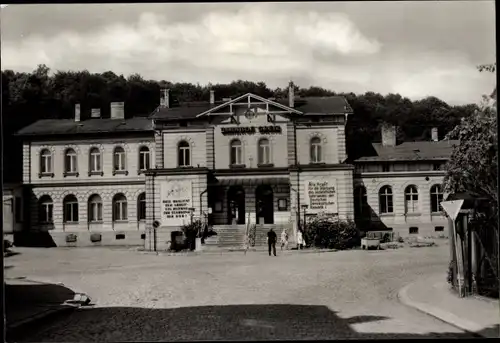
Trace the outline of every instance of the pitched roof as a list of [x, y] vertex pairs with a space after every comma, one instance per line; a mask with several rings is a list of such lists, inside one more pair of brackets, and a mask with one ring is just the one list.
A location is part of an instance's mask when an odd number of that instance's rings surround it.
[[[311, 114], [334, 114], [352, 112], [352, 109], [345, 98], [341, 96], [332, 96], [328, 97], [314, 97], [296, 98], [294, 109], [302, 112], [306, 115]], [[198, 115], [209, 110], [214, 107], [224, 104], [225, 102], [219, 101], [214, 104], [210, 104], [209, 102], [196, 102], [180, 104], [178, 107], [164, 108], [159, 108], [149, 116], [154, 119], [167, 119], [171, 120], [186, 119], [193, 119]], [[288, 106], [288, 99], [280, 99], [275, 101], [276, 102], [283, 105]]]
[[442, 160], [449, 159], [453, 151], [454, 145], [458, 144], [458, 140], [444, 140], [436, 142], [432, 141], [405, 142], [393, 147], [382, 146], [381, 142], [372, 144], [376, 154], [375, 156], [365, 156], [355, 160], [355, 162], [386, 161], [404, 161], [427, 160]]
[[32, 124], [18, 131], [16, 135], [22, 136], [43, 135], [64, 135], [73, 134], [96, 133], [123, 132], [141, 132], [153, 131], [153, 128], [151, 119], [143, 117], [137, 117], [123, 120], [117, 119], [92, 119], [76, 122], [72, 119], [45, 119], [39, 120]]

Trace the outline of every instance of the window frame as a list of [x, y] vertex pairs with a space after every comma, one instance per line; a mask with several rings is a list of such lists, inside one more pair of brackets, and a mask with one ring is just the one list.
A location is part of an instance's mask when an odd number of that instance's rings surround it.
[[[122, 193], [117, 193], [113, 198], [112, 203], [113, 207], [112, 212], [112, 220], [114, 223], [118, 222], [127, 222], [128, 220], [128, 200], [124, 194]], [[119, 209], [117, 214], [117, 204]]]
[[102, 223], [103, 221], [103, 203], [102, 199], [98, 194], [94, 194], [89, 197], [88, 204], [88, 222], [93, 224], [98, 223]]
[[[54, 204], [52, 198], [49, 196], [43, 196], [42, 198], [41, 196], [38, 206], [38, 223], [43, 225], [44, 224], [52, 224], [53, 222], [53, 212]], [[44, 218], [40, 218], [42, 213], [44, 214]]]
[[[147, 217], [147, 208], [146, 193], [144, 192], [142, 193], [140, 193], [137, 200], [138, 205], [137, 216], [137, 220], [140, 222], [145, 221]], [[141, 214], [145, 215], [142, 218]]]
[[[102, 155], [100, 149], [96, 147], [92, 147], [89, 152], [89, 173], [91, 174], [95, 174], [102, 173], [103, 170], [102, 165]], [[98, 166], [100, 168], [95, 168]]]
[[[241, 140], [236, 138], [231, 140], [229, 145], [230, 151], [230, 166], [234, 167], [235, 166], [242, 166], [244, 165], [243, 160], [243, 144]], [[237, 161], [233, 161], [233, 150], [234, 152], [234, 156], [236, 160]]]
[[[444, 197], [444, 193], [442, 190], [442, 186], [438, 184], [435, 184], [431, 186], [430, 191], [430, 197], [431, 207], [430, 205], [431, 214], [439, 214], [442, 212], [442, 208], [440, 203], [443, 201]], [[436, 189], [435, 193], [434, 189]]]
[[[392, 187], [388, 185], [384, 185], [386, 186], [381, 187], [378, 193], [379, 199], [379, 213], [382, 215], [389, 215], [394, 214], [394, 194], [392, 190]], [[385, 199], [384, 204], [385, 202], [385, 210], [387, 211], [383, 211], [384, 207], [384, 206], [381, 205], [383, 204], [382, 199]]]
[[418, 189], [416, 185], [408, 185], [405, 189], [404, 193], [405, 205], [405, 214], [416, 214], [420, 213], [419, 200], [419, 194]]
[[68, 148], [65, 150], [64, 157], [64, 169], [65, 175], [72, 175], [78, 173], [78, 155], [76, 151], [72, 148]]
[[[113, 150], [113, 174], [123, 174], [128, 175], [127, 164], [127, 155], [125, 149], [121, 146], [116, 146]], [[118, 166], [119, 168], [116, 167]]]
[[[63, 203], [63, 222], [66, 224], [77, 224], [79, 221], [79, 206], [78, 199], [73, 195], [68, 195], [64, 198]], [[68, 211], [68, 207], [70, 207], [70, 211]], [[70, 216], [68, 215], [71, 214]]]
[[139, 149], [139, 171], [143, 172], [151, 168], [151, 152], [148, 146], [141, 146]]
[[40, 155], [40, 175], [49, 175], [53, 174], [53, 153], [48, 149], [46, 148], [41, 150]]
[[317, 164], [324, 163], [323, 154], [323, 145], [320, 137], [315, 136], [311, 138], [309, 143], [310, 163], [313, 164]]
[[[265, 166], [272, 165], [271, 150], [271, 143], [270, 139], [264, 137], [264, 138], [259, 139], [257, 149], [258, 149], [257, 153], [257, 157], [258, 165]], [[264, 145], [263, 142], [267, 142]]]
[[191, 158], [192, 160], [191, 151], [191, 147], [190, 143], [185, 140], [181, 140], [177, 145], [177, 153], [178, 157], [177, 161], [178, 167], [182, 168], [191, 167], [192, 163]]

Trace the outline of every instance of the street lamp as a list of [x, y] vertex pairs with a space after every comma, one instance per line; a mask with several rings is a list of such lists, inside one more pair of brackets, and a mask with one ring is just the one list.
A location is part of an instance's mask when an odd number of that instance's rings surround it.
[[304, 215], [303, 220], [303, 230], [304, 232], [302, 233], [305, 233], [306, 225], [306, 212], [308, 208], [308, 205], [306, 204], [302, 205], [301, 206], [301, 207], [303, 211]]

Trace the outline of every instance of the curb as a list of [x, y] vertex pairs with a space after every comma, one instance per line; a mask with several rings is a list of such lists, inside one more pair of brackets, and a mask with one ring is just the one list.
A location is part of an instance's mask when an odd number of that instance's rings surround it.
[[[205, 255], [214, 255], [232, 253], [245, 253], [245, 249], [226, 249], [222, 248], [217, 250], [207, 250], [184, 252], [179, 252], [157, 251], [137, 251], [138, 253], [146, 255], [171, 256], [182, 256]], [[339, 250], [331, 249], [319, 249], [315, 250], [292, 250], [280, 251], [287, 255], [295, 254], [316, 253], [320, 254], [321, 253], [336, 252]], [[248, 249], [246, 253], [266, 253], [268, 249]]]
[[487, 336], [477, 333], [483, 329], [475, 323], [462, 319], [451, 313], [432, 306], [415, 301], [410, 298], [407, 293], [409, 288], [414, 284], [409, 284], [404, 287], [398, 292], [398, 298], [400, 302], [409, 307], [411, 307], [423, 313], [431, 316], [441, 321], [451, 325], [468, 333], [472, 335], [477, 338], [488, 338]]

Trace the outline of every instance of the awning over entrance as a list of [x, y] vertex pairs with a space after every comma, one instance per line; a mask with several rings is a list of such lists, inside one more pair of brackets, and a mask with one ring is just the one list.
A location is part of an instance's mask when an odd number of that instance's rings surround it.
[[268, 184], [277, 185], [289, 185], [290, 181], [288, 177], [274, 177], [254, 178], [256, 177], [250, 178], [244, 178], [240, 177], [238, 178], [220, 178], [216, 183], [217, 185], [228, 186], [246, 185], [253, 186]]

